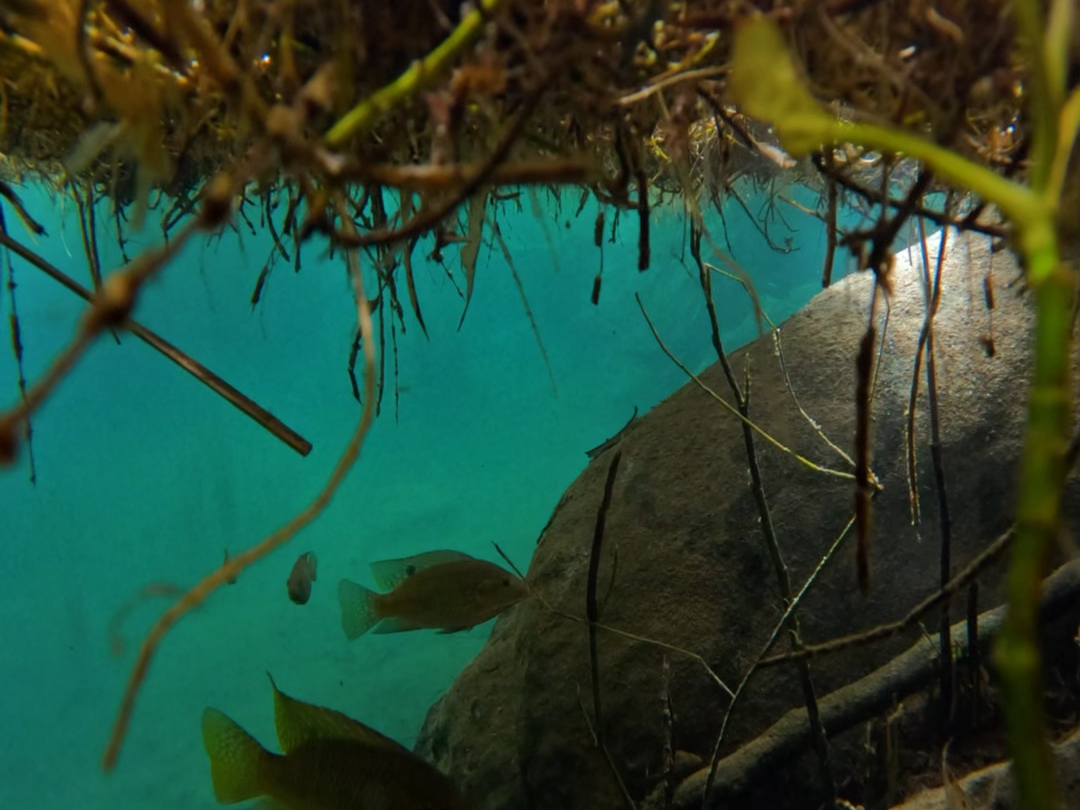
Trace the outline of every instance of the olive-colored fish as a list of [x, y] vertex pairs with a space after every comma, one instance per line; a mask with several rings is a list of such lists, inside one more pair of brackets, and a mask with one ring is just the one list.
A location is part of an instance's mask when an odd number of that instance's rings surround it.
[[523, 580], [495, 564], [456, 551], [433, 551], [410, 557], [371, 563], [374, 579], [387, 593], [376, 593], [350, 580], [341, 580], [338, 591], [344, 632], [351, 641], [371, 630], [375, 633], [393, 633], [421, 629], [439, 629], [443, 634], [467, 630], [498, 615], [527, 596], [529, 588]]
[[475, 810], [475, 804], [461, 794], [445, 775], [394, 741], [339, 712], [299, 701], [280, 692], [275, 685], [275, 724], [283, 754], [279, 755], [266, 750], [247, 732], [221, 712], [210, 707], [203, 711], [202, 726], [204, 745], [210, 760], [212, 782], [219, 803], [230, 804], [260, 797], [269, 798], [286, 810], [366, 810], [378, 807], [392, 807], [396, 810], [426, 810], [438, 807], [447, 810]]
[[273, 679], [268, 673], [274, 694], [274, 706], [275, 728], [281, 750], [287, 753], [303, 744], [316, 739], [349, 739], [375, 746], [385, 747], [407, 753], [411, 752], [391, 738], [340, 712], [293, 698], [280, 691]]
[[309, 551], [300, 555], [294, 565], [287, 582], [287, 586], [289, 597], [293, 602], [299, 605], [306, 604], [310, 597], [312, 584], [317, 578], [317, 558], [314, 552]]

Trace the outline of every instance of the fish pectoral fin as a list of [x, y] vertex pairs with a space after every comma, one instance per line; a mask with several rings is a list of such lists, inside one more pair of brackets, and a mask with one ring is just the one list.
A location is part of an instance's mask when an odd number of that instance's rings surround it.
[[437, 634], [451, 634], [470, 631], [474, 625], [470, 625], [468, 626], [447, 627], [439, 630]]
[[416, 623], [400, 617], [388, 617], [381, 620], [371, 631], [374, 634], [389, 634], [424, 629], [424, 627]]
[[383, 591], [392, 591], [404, 580], [421, 570], [450, 562], [456, 562], [475, 559], [465, 553], [451, 550], [435, 550], [408, 557], [373, 562], [369, 565], [376, 583]]

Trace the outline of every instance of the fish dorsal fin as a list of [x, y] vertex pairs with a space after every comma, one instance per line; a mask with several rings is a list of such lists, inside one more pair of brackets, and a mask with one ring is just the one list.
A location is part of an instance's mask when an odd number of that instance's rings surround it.
[[278, 689], [272, 677], [268, 674], [274, 692], [275, 714], [275, 725], [280, 747], [286, 755], [305, 743], [315, 740], [339, 739], [356, 741], [376, 747], [394, 750], [407, 750], [394, 740], [357, 721], [338, 711], [304, 702], [286, 695]]
[[370, 564], [373, 576], [378, 586], [384, 591], [392, 591], [406, 579], [421, 570], [448, 563], [475, 559], [469, 555], [454, 550], [435, 550], [408, 557], [374, 562]]

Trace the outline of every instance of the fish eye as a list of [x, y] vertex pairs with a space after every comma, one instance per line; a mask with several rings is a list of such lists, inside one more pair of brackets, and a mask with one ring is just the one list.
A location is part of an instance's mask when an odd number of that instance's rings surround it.
[[509, 587], [510, 585], [510, 579], [506, 577], [503, 581], [503, 586], [505, 587]]

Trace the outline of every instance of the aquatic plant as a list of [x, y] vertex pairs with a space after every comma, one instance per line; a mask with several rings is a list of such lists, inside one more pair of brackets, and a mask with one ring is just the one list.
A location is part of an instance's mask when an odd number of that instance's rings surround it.
[[[1028, 65], [1034, 130], [1028, 184], [1007, 180], [924, 138], [902, 130], [837, 119], [821, 109], [801, 84], [777, 28], [765, 19], [750, 20], [741, 27], [736, 39], [732, 83], [737, 98], [749, 113], [774, 124], [786, 148], [799, 155], [826, 143], [848, 141], [916, 158], [949, 181], [996, 205], [1016, 228], [1016, 244], [1024, 260], [1027, 280], [1034, 292], [1037, 311], [1033, 378], [1029, 394], [1027, 437], [1022, 461], [1016, 533], [1009, 577], [1009, 614], [996, 649], [996, 664], [1002, 676], [1005, 712], [1015, 760], [1020, 806], [1034, 810], [1050, 810], [1060, 804], [1043, 714], [1036, 615], [1038, 594], [1059, 522], [1060, 501], [1071, 431], [1070, 349], [1076, 272], [1060, 258], [1057, 221], [1066, 172], [1080, 120], [1080, 89], [1065, 98], [1066, 41], [1058, 31], [1069, 30], [1070, 3], [1054, 2], [1049, 29], [1036, 2], [1016, 3]], [[869, 497], [858, 498], [863, 571], [869, 527]], [[872, 266], [887, 285], [887, 266]]]
[[[165, 612], [140, 650], [104, 762], [111, 769], [155, 648], [176, 621], [251, 564], [286, 542], [320, 514], [353, 464], [383, 400], [386, 365], [409, 312], [426, 333], [411, 263], [420, 239], [432, 238], [432, 258], [456, 245], [462, 265], [462, 319], [468, 310], [485, 233], [507, 252], [495, 217], [502, 206], [520, 206], [523, 186], [538, 211], [540, 194], [561, 207], [565, 188], [579, 191], [578, 215], [593, 196], [616, 227], [623, 212], [637, 216], [638, 271], [650, 268], [650, 211], [674, 198], [689, 212], [691, 253], [709, 306], [714, 265], [748, 280], [704, 226], [703, 205], [741, 200], [738, 181], [766, 189], [770, 209], [754, 219], [765, 237], [786, 183], [800, 183], [822, 192], [828, 249], [821, 282], [829, 285], [836, 248], [847, 246], [887, 293], [892, 244], [911, 216], [1015, 241], [1039, 310], [1028, 431], [1010, 586], [1010, 611], [998, 652], [1022, 793], [1031, 810], [1052, 807], [1054, 795], [1036, 678], [1035, 597], [1058, 516], [1069, 426], [1068, 353], [1074, 278], [1061, 261], [1059, 243], [1070, 234], [1062, 201], [1072, 191], [1069, 157], [1080, 117], [1080, 94], [1068, 92], [1070, 2], [1053, 0], [1048, 23], [1034, 1], [1012, 3], [1022, 49], [1018, 65], [1005, 2], [957, 2], [948, 9], [897, 0], [776, 3], [763, 19], [746, 4], [716, 0], [690, 4], [663, 0], [481, 0], [462, 10], [456, 2], [345, 3], [154, 0], [6, 0], [0, 4], [0, 241], [4, 249], [20, 401], [0, 415], [0, 460], [32, 452], [31, 417], [102, 333], [129, 331], [168, 356], [303, 455], [311, 444], [226, 382], [133, 319], [141, 291], [193, 237], [261, 218], [275, 241], [251, 292], [255, 307], [278, 257], [300, 270], [302, 250], [318, 237], [345, 256], [358, 311], [350, 380], [363, 414], [329, 481], [305, 511], [250, 550], [230, 558]], [[72, 343], [32, 385], [23, 372], [12, 254], [50, 275], [90, 302]], [[35, 235], [45, 231], [22, 207], [16, 187], [31, 180], [51, 183], [78, 207], [91, 290], [68, 277], [14, 235], [3, 213], [10, 210]], [[791, 606], [782, 623], [797, 642], [785, 660], [804, 661], [814, 646], [798, 649], [796, 603], [775, 543], [756, 462], [755, 435], [746, 392], [728, 364], [713, 312], [713, 343], [734, 398], [728, 409], [742, 421], [751, 483], [783, 598]], [[853, 459], [860, 579], [870, 587], [869, 513], [876, 485], [866, 445], [876, 299], [859, 359], [861, 420]], [[98, 257], [100, 200], [113, 202], [115, 234], [125, 267], [106, 274]], [[847, 194], [866, 200], [878, 223], [868, 231], [840, 233], [836, 211]], [[166, 244], [129, 259], [125, 235], [142, 228], [154, 211]], [[946, 540], [938, 605], [970, 580], [950, 574]], [[928, 193], [955, 188], [972, 206], [961, 215], [958, 195], [942, 208], [926, 203]], [[811, 718], [815, 712], [810, 672], [800, 663]], [[599, 616], [592, 571], [589, 600], [590, 628]], [[928, 371], [933, 365], [931, 314], [925, 340]], [[602, 212], [594, 226], [600, 249], [608, 224]], [[891, 185], [898, 177], [912, 182], [898, 199]], [[599, 677], [594, 666], [594, 702], [600, 715]], [[995, 205], [1012, 229], [997, 221], [985, 204]], [[598, 302], [602, 278], [598, 270], [591, 296]], [[363, 385], [354, 371], [363, 356]]]

